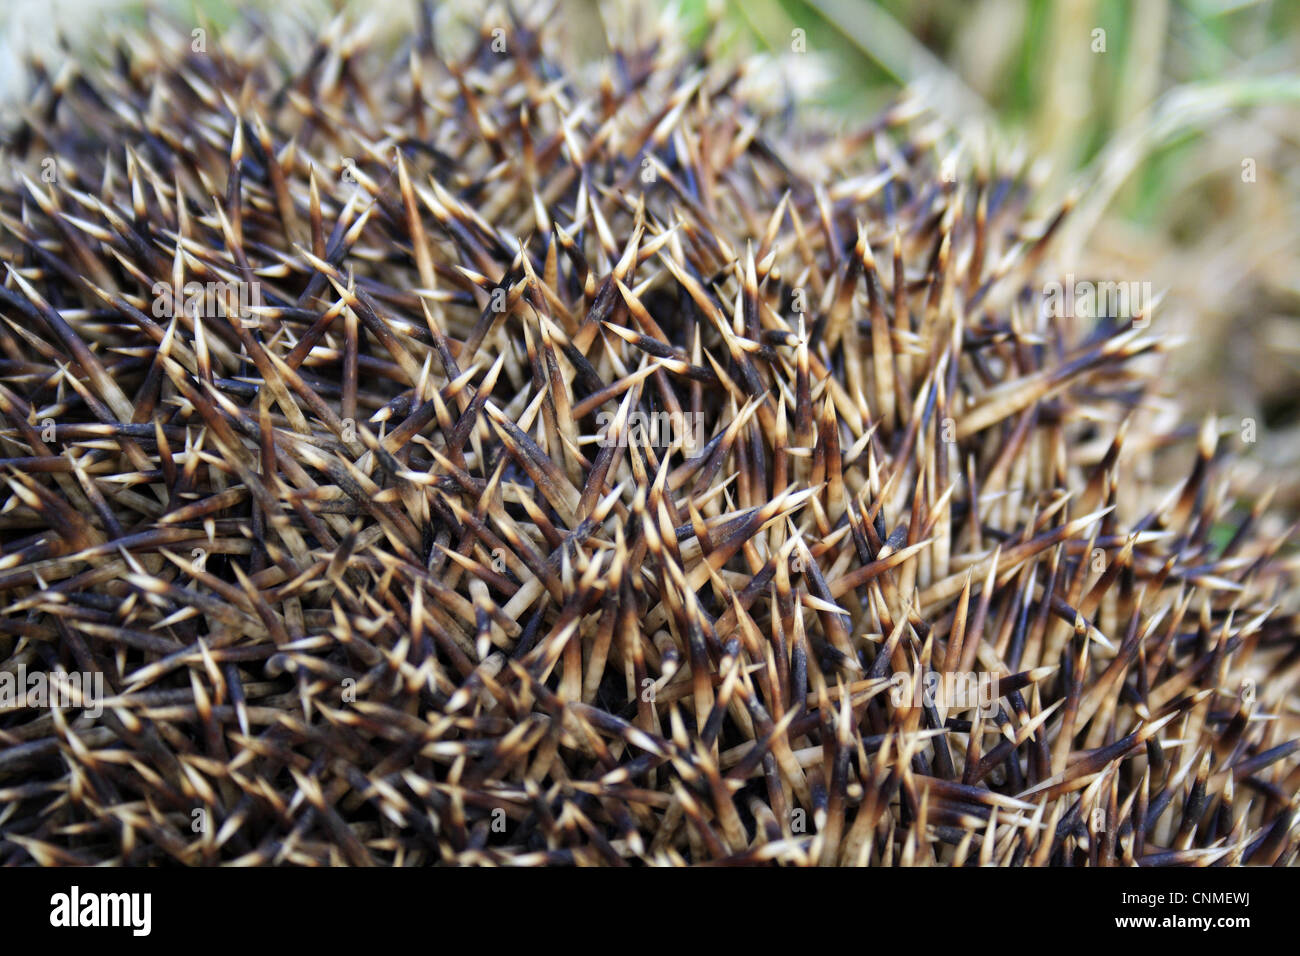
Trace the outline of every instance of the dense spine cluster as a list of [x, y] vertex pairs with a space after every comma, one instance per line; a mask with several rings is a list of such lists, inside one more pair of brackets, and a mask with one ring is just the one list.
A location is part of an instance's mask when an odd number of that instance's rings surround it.
[[[1031, 226], [1025, 171], [947, 161], [953, 144], [922, 105], [907, 102], [839, 134], [789, 119], [754, 90], [755, 75], [643, 31], [598, 70], [568, 64], [544, 10], [522, 21], [505, 10], [454, 56], [427, 9], [414, 38], [370, 43], [338, 21], [307, 47], [271, 32], [246, 48], [156, 25], [102, 67], [35, 72], [35, 95], [7, 134], [9, 176], [0, 190], [0, 471], [0, 669], [102, 675], [103, 700], [0, 705], [0, 863], [549, 864], [701, 863], [1109, 865], [1291, 863], [1296, 855], [1298, 638], [1282, 545], [1224, 497], [1214, 426], [1168, 432], [1149, 364], [1164, 340], [1148, 314], [1087, 320], [1045, 307], [1044, 268], [1064, 208]], [[1196, 451], [1186, 480], [1156, 487], [1145, 459], [1179, 440]]]

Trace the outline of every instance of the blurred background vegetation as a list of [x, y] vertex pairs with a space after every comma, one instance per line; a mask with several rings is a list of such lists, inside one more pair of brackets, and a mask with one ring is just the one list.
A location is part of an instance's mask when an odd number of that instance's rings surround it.
[[[807, 106], [862, 121], [910, 87], [961, 130], [976, 129], [1029, 152], [1048, 187], [1045, 202], [1074, 191], [1082, 199], [1058, 248], [1056, 265], [1081, 277], [1147, 281], [1164, 296], [1153, 326], [1185, 341], [1170, 366], [1166, 390], [1194, 415], [1217, 413], [1231, 448], [1247, 458], [1242, 490], [1250, 497], [1279, 482], [1281, 505], [1300, 507], [1300, 159], [1300, 2], [1294, 0], [677, 0], [674, 6], [689, 39], [735, 53], [758, 52], [775, 57]], [[0, 15], [0, 90], [13, 87], [14, 54], [56, 26], [71, 33], [103, 30], [113, 19], [142, 21], [143, 4], [126, 0], [6, 0]], [[631, 0], [557, 0], [577, 49], [600, 49], [603, 19], [630, 5], [657, 15], [666, 4]], [[261, 0], [283, 9], [301, 6], [324, 17], [338, 7], [410, 20], [407, 0]], [[155, 0], [152, 4], [218, 28], [234, 21], [242, 0]], [[1249, 447], [1232, 437], [1247, 417], [1258, 423], [1258, 441]], [[807, 52], [793, 53], [794, 37], [801, 36]]]

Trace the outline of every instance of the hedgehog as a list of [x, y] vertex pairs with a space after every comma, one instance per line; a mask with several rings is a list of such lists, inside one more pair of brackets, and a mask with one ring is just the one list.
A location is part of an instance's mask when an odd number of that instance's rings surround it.
[[[687, 44], [671, 26], [627, 32], [600, 62], [578, 62], [543, 4], [493, 9], [463, 38], [448, 37], [449, 12], [421, 5], [411, 36], [345, 18], [286, 33], [248, 12], [222, 37], [162, 19], [119, 39], [110, 62], [31, 63], [32, 96], [7, 117], [0, 205], [0, 473], [0, 864], [1129, 866], [1286, 865], [1296, 861], [1299, 645], [1289, 535], [1261, 502], [1235, 502], [1220, 424], [1172, 422], [1159, 371], [1172, 340], [1147, 301], [1134, 308], [1056, 308], [1052, 243], [1072, 205], [1038, 206], [1042, 185], [1024, 160], [996, 163], [969, 149], [919, 95], [839, 126], [790, 107], [763, 64]], [[1188, 464], [1174, 481], [1151, 466], [1156, 457]]]

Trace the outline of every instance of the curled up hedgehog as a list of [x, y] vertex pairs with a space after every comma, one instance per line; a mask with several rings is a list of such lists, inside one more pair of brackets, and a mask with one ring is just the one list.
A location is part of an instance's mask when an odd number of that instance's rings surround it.
[[[1051, 246], [1068, 206], [1030, 222], [1031, 177], [972, 158], [945, 176], [951, 134], [912, 98], [842, 132], [790, 120], [748, 69], [646, 31], [596, 66], [570, 63], [545, 10], [493, 12], [464, 44], [427, 8], [413, 37], [394, 40], [338, 20], [310, 38], [265, 29], [251, 13], [225, 39], [162, 24], [122, 39], [108, 63], [31, 68], [32, 96], [6, 117], [0, 245], [0, 864], [305, 864], [1286, 865], [1296, 861], [1300, 654], [1293, 561], [1264, 503], [1231, 500], [1216, 425], [1171, 426], [1156, 374], [1169, 338], [1149, 309], [1092, 318], [1049, 302]], [[1170, 482], [1151, 463], [1181, 455], [1186, 476]]]

